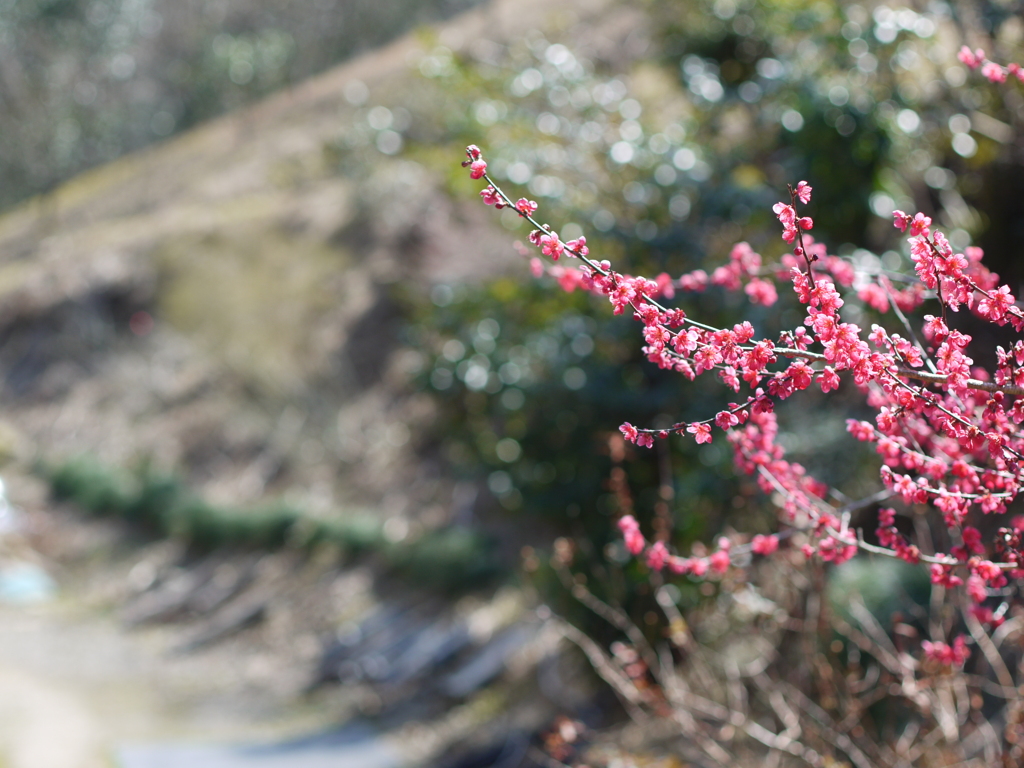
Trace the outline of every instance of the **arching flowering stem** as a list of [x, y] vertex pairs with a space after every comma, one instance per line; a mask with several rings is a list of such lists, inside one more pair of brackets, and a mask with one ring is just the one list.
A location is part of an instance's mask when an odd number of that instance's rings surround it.
[[[597, 262], [589, 257], [589, 249], [584, 245], [578, 248], [571, 245], [574, 241], [563, 243], [563, 251], [583, 262], [594, 274], [612, 279], [612, 285], [617, 285], [621, 276], [614, 272], [609, 262]], [[987, 392], [1002, 392], [1009, 395], [1024, 397], [1024, 386], [998, 385], [993, 382], [970, 378], [966, 382], [967, 387]], [[898, 368], [896, 373], [900, 376], [944, 386], [949, 376], [902, 368]], [[775, 347], [773, 351], [782, 356], [822, 362], [827, 362], [827, 356], [806, 350], [781, 347]], [[483, 177], [489, 185], [486, 191], [505, 207], [515, 207], [514, 202], [486, 172]], [[550, 225], [540, 223], [532, 213], [519, 212], [521, 217], [525, 219], [546, 237], [550, 231]], [[686, 317], [684, 321], [686, 325], [713, 333], [718, 333], [723, 330]], [[664, 313], [673, 311], [650, 296], [644, 296], [644, 302]], [[636, 310], [637, 308], [632, 299], [627, 304]], [[492, 206], [497, 204], [485, 198], [485, 202]], [[802, 188], [798, 185], [797, 190], [792, 191], [794, 195]], [[802, 243], [802, 233], [797, 235]], [[811, 188], [804, 182], [806, 190]], [[675, 336], [675, 331], [668, 329]]]
[[[852, 536], [846, 531], [836, 529], [827, 524], [824, 529], [827, 534], [833, 537], [842, 545], [856, 547], [868, 553], [898, 559], [905, 559], [896, 550], [872, 544], [864, 540], [862, 533]], [[815, 516], [814, 520], [819, 520], [823, 509], [813, 504], [807, 504], [805, 500], [795, 496], [766, 467], [760, 467], [759, 472], [772, 485], [774, 490], [791, 502], [800, 506], [805, 511]], [[917, 560], [925, 563], [951, 567], [969, 565], [969, 558], [958, 559], [950, 555], [929, 555], [917, 553]], [[1010, 570], [1020, 568], [1019, 562], [993, 564], [1001, 570]], [[888, 496], [880, 494], [870, 497], [869, 504], [875, 504]], [[837, 510], [827, 506], [827, 514], [834, 514]], [[814, 526], [808, 526], [803, 530], [810, 530]]]
[[[953, 568], [968, 568], [969, 595], [982, 601], [1005, 570], [1024, 573], [1024, 544], [1000, 548], [1004, 561], [994, 564], [958, 550], [925, 556], [887, 521], [878, 528], [879, 546], [849, 529], [849, 515], [825, 502], [829, 490], [788, 459], [776, 439], [775, 403], [817, 383], [825, 394], [838, 388], [842, 373], [867, 393], [869, 404], [879, 410], [876, 425], [852, 422], [851, 433], [875, 444], [884, 461], [880, 474], [886, 491], [910, 505], [930, 502], [941, 512], [954, 541], [976, 530], [964, 524], [968, 512], [1002, 513], [1021, 489], [1024, 436], [1014, 427], [1024, 421], [1024, 341], [1009, 351], [1000, 350], [995, 380], [974, 369], [965, 351], [972, 338], [947, 326], [947, 314], [966, 306], [991, 323], [1024, 328], [1024, 316], [1006, 285], [996, 288], [997, 278], [981, 266], [979, 248], [957, 254], [927, 216], [894, 212], [895, 226], [909, 234], [917, 279], [939, 299], [943, 317], [926, 316], [922, 335], [934, 348], [934, 362], [902, 313], [925, 299], [919, 286], [896, 293], [882, 275], [874, 292], [861, 290], [859, 296], [880, 311], [894, 306], [910, 340], [875, 325], [865, 340], [859, 327], [840, 318], [844, 300], [836, 285], [852, 286], [855, 270], [808, 236], [814, 222], [796, 214], [796, 205], [809, 203], [812, 189], [805, 181], [789, 189], [790, 202], [775, 205], [785, 241], [796, 246], [774, 273], [761, 267], [761, 258], [745, 242], [734, 247], [729, 263], [709, 276], [700, 269], [676, 280], [661, 274], [656, 281], [616, 273], [608, 262], [590, 259], [585, 237], [564, 244], [550, 226], [537, 222], [535, 204], [522, 198], [516, 204], [485, 174], [487, 204], [513, 207], [536, 228], [529, 240], [554, 260], [564, 254], [581, 260], [579, 271], [533, 259], [534, 274], [551, 273], [567, 291], [581, 288], [609, 298], [617, 315], [629, 308], [642, 324], [647, 359], [690, 378], [712, 371], [735, 393], [746, 384], [753, 393], [708, 418], [659, 429], [638, 428], [626, 422], [620, 429], [627, 441], [646, 447], [671, 434], [692, 435], [698, 444], [712, 442], [712, 425], [726, 432], [739, 470], [755, 476], [765, 493], [779, 492], [787, 525], [810, 532], [806, 553], [839, 564], [859, 549], [937, 567], [932, 577], [954, 582]], [[782, 333], [777, 341], [757, 339], [749, 322], [722, 329], [703, 324], [660, 302], [658, 296], [672, 296], [676, 288], [698, 292], [710, 284], [745, 292], [754, 303], [772, 304], [778, 298], [772, 280], [788, 277], [806, 313], [804, 327]], [[624, 518], [628, 548], [651, 568], [702, 577], [729, 569], [733, 542], [725, 539], [709, 557], [679, 558], [660, 541], [648, 546], [638, 528]], [[467, 151], [471, 173], [481, 154], [474, 146]], [[753, 552], [763, 554], [773, 546], [760, 539]]]
[[[786, 212], [788, 221], [783, 221], [785, 227], [783, 239], [790, 243], [794, 235], [798, 243], [794, 252], [797, 257], [802, 257], [806, 264], [806, 274], [812, 290], [816, 287], [813, 274], [813, 262], [817, 260], [817, 256], [808, 253], [805, 247], [803, 231], [813, 229], [813, 220], [809, 217], [796, 218], [795, 210], [798, 201], [805, 205], [810, 203], [812, 188], [806, 181], [800, 181], [795, 189], [791, 185], [787, 186], [791, 199], [791, 204]], [[774, 207], [782, 222], [784, 215], [780, 213], [781, 202]], [[789, 221], [789, 215], [793, 217]]]

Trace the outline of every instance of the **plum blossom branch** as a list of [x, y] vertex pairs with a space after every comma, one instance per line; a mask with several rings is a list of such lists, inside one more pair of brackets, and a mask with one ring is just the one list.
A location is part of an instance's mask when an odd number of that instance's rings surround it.
[[[783, 227], [782, 239], [795, 247], [775, 271], [763, 268], [760, 257], [744, 242], [734, 247], [729, 262], [709, 275], [700, 269], [674, 280], [664, 273], [655, 280], [616, 273], [609, 262], [591, 259], [585, 236], [564, 243], [552, 228], [536, 219], [537, 204], [523, 197], [514, 202], [488, 175], [480, 150], [472, 145], [466, 150], [472, 177], [488, 182], [481, 195], [486, 204], [511, 208], [535, 227], [529, 241], [554, 262], [564, 255], [581, 260], [578, 271], [533, 259], [534, 274], [552, 273], [566, 290], [584, 289], [609, 298], [617, 315], [629, 308], [643, 325], [644, 353], [660, 367], [677, 371], [690, 379], [711, 370], [737, 394], [745, 381], [753, 394], [705, 419], [654, 430], [625, 423], [619, 429], [627, 441], [647, 447], [671, 434], [692, 434], [698, 444], [713, 441], [712, 425], [726, 431], [738, 469], [758, 477], [763, 491], [778, 494], [791, 527], [811, 534], [804, 554], [839, 564], [859, 550], [931, 566], [932, 582], [946, 589], [963, 586], [977, 605], [1006, 584], [1005, 574], [1024, 576], [1024, 541], [1008, 528], [995, 543], [1001, 561], [984, 560], [978, 531], [964, 522], [975, 505], [985, 514], [1004, 512], [1024, 481], [1024, 438], [1014, 426], [1024, 422], [1024, 341], [1009, 350], [998, 349], [999, 364], [994, 377], [975, 367], [965, 351], [972, 338], [948, 326], [949, 316], [965, 306], [989, 322], [1024, 330], [1024, 313], [1007, 287], [981, 265], [980, 248], [956, 253], [926, 215], [894, 212], [894, 225], [908, 234], [917, 282], [897, 292], [884, 274], [857, 295], [881, 313], [893, 307], [910, 340], [875, 325], [865, 341], [860, 327], [839, 317], [845, 301], [836, 286], [854, 284], [854, 267], [828, 252], [808, 234], [814, 221], [797, 213], [797, 204], [809, 204], [813, 188], [804, 180], [789, 189], [790, 202], [772, 208]], [[876, 498], [898, 495], [907, 505], [931, 503], [941, 511], [954, 539], [964, 541], [947, 553], [924, 554], [896, 530], [894, 509], [880, 510], [877, 545], [850, 530], [850, 512], [824, 502], [829, 490], [790, 460], [776, 441], [775, 403], [817, 383], [824, 394], [839, 388], [841, 372], [867, 393], [869, 404], [878, 410], [877, 425], [851, 421], [850, 430], [858, 439], [874, 442], [885, 463], [879, 472], [885, 488]], [[743, 289], [753, 303], [772, 304], [779, 298], [773, 280], [788, 277], [806, 313], [804, 327], [782, 333], [777, 340], [757, 339], [749, 321], [721, 329], [697, 321], [658, 300], [673, 297], [676, 288], [698, 292], [711, 283], [729, 290]], [[671, 553], [663, 540], [648, 544], [631, 514], [618, 520], [627, 549], [653, 569], [701, 577], [725, 574], [740, 554], [771, 555], [785, 536], [757, 536], [746, 543], [722, 537], [712, 554], [686, 558]], [[941, 317], [926, 315], [922, 335], [935, 349], [931, 358], [904, 314], [923, 302], [928, 290], [940, 303]], [[957, 664], [964, 657], [959, 647], [934, 645], [928, 652]], [[966, 583], [953, 569], [967, 568]]]

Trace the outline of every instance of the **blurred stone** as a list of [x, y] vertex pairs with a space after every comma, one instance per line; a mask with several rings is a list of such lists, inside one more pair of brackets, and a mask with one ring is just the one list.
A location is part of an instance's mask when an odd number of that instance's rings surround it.
[[135, 745], [122, 747], [118, 754], [118, 765], [122, 768], [247, 768], [399, 768], [407, 764], [393, 747], [383, 740], [370, 727], [359, 724], [351, 724], [338, 731], [276, 743], [247, 746]]
[[56, 583], [42, 567], [36, 564], [28, 562], [7, 563], [0, 571], [0, 601], [15, 604], [26, 604], [44, 602], [51, 599], [55, 596], [57, 589]]

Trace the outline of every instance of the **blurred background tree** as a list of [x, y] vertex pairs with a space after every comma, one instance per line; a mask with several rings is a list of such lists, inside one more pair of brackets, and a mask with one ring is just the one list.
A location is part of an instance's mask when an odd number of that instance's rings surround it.
[[306, 4], [287, 0], [218, 0], [214, 2], [150, 0], [4, 0], [0, 6], [0, 173], [4, 181], [0, 193], [0, 211], [30, 196], [47, 191], [74, 174], [143, 147], [305, 79], [357, 53], [374, 48], [417, 25], [443, 19], [474, 5], [478, 0], [399, 0], [383, 3], [370, 0], [318, 0]]

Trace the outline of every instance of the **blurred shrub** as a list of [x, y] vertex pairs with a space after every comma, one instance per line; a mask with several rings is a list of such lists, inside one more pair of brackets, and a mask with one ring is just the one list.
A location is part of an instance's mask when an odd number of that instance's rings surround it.
[[848, 608], [851, 595], [859, 595], [881, 626], [888, 627], [893, 623], [893, 615], [898, 613], [902, 622], [917, 622], [924, 636], [927, 631], [926, 620], [928, 603], [931, 592], [931, 584], [926, 570], [900, 561], [880, 558], [858, 557], [836, 568], [829, 581], [827, 596], [833, 609], [841, 613], [847, 621], [851, 619]]
[[[450, 152], [472, 142], [486, 149], [492, 174], [539, 201], [551, 223], [573, 222], [588, 234], [604, 234], [603, 250], [637, 270], [669, 266], [675, 275], [745, 239], [770, 258], [784, 252], [769, 209], [788, 184], [805, 177], [815, 184], [816, 233], [846, 257], [861, 248], [876, 258], [888, 254], [891, 269], [907, 263], [895, 246], [890, 217], [893, 207], [935, 214], [960, 248], [985, 235], [984, 247], [999, 251], [999, 268], [1014, 268], [1021, 254], [1021, 194], [1002, 199], [1007, 188], [1020, 189], [1021, 114], [1013, 88], [1006, 104], [991, 83], [968, 76], [954, 54], [966, 38], [964, 20], [991, 30], [1002, 59], [1019, 55], [1024, 24], [995, 3], [932, 4], [925, 8], [744, 0], [699, 1], [653, 0], [645, 5], [651, 24], [622, 33], [629, 43], [610, 52], [584, 24], [535, 32], [509, 46], [483, 39], [455, 51], [427, 39], [428, 51], [418, 66], [426, 82], [395, 99], [416, 117], [403, 129], [406, 156], [445, 170], [453, 192], [465, 197], [477, 188], [451, 160]], [[1001, 223], [991, 232], [985, 210]]]
[[143, 466], [133, 473], [104, 467], [87, 458], [78, 458], [41, 468], [55, 499], [71, 503], [93, 516], [119, 518], [157, 536], [169, 536], [185, 542], [197, 553], [224, 547], [274, 549], [289, 546], [308, 548], [325, 544], [337, 547], [346, 557], [374, 555], [384, 568], [428, 588], [463, 591], [488, 585], [501, 573], [491, 554], [492, 544], [479, 534], [457, 527], [439, 529], [399, 542], [389, 541], [375, 519], [368, 516], [345, 519], [335, 516], [316, 519], [280, 502], [252, 508], [227, 508], [214, 505], [198, 497], [177, 478]]
[[[762, 531], [768, 523], [749, 481], [734, 477], [727, 445], [720, 443], [699, 447], [689, 440], [659, 441], [657, 452], [620, 448], [617, 427], [626, 418], [645, 423], [666, 423], [695, 417], [709, 406], [710, 390], [699, 380], [692, 385], [685, 403], [679, 400], [679, 376], [659, 371], [644, 362], [631, 324], [605, 322], [601, 333], [596, 332], [603, 305], [582, 294], [565, 294], [546, 282], [500, 280], [481, 288], [438, 286], [406, 330], [406, 341], [428, 357], [417, 384], [432, 395], [438, 408], [432, 427], [419, 446], [424, 455], [440, 457], [455, 476], [481, 483], [504, 518], [515, 521], [518, 545], [523, 547], [523, 564], [544, 596], [563, 613], [589, 625], [546, 560], [553, 533], [572, 537], [574, 569], [601, 598], [630, 607], [639, 617], [655, 606], [641, 566], [629, 558], [612, 524], [628, 502], [648, 527], [673, 520], [675, 544], [682, 548], [721, 529], [728, 518]], [[626, 500], [608, 478], [619, 471], [636, 496]], [[686, 598], [694, 606], [700, 599], [695, 585]], [[613, 453], [626, 449], [626, 462]]]

